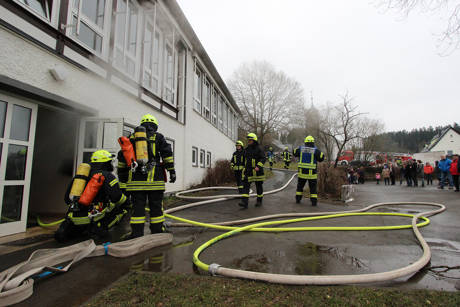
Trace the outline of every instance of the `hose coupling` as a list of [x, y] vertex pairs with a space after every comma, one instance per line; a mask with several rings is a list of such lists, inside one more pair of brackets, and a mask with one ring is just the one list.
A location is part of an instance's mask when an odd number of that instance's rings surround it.
[[216, 263], [213, 263], [209, 265], [209, 269], [207, 270], [212, 274], [210, 275], [215, 276], [217, 275], [217, 271], [219, 267], [220, 267], [222, 266]]

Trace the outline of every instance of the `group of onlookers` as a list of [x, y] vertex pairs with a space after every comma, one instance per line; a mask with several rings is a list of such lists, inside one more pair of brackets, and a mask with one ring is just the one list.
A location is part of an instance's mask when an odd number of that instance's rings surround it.
[[[385, 185], [394, 185], [398, 178], [401, 186], [405, 180], [408, 187], [418, 187], [420, 180], [422, 188], [426, 185], [433, 185], [433, 179], [438, 179], [438, 189], [444, 189], [444, 186], [448, 185], [450, 190], [455, 188], [455, 192], [459, 192], [460, 163], [458, 163], [459, 157], [458, 155], [453, 155], [452, 160], [443, 155], [442, 155], [440, 160], [435, 162], [434, 166], [428, 162], [424, 163], [419, 160], [410, 160], [384, 164], [382, 171], [375, 173], [376, 184], [380, 184], [382, 177]], [[348, 181], [350, 184], [359, 183], [364, 183], [364, 170], [362, 167], [357, 169], [349, 168], [347, 172]]]
[[443, 154], [440, 161], [436, 161], [437, 175], [439, 182], [439, 187], [437, 188], [443, 189], [447, 182], [451, 190], [455, 185], [455, 192], [460, 192], [459, 185], [460, 166], [458, 162], [459, 158], [457, 154], [453, 156], [452, 160], [447, 158]]

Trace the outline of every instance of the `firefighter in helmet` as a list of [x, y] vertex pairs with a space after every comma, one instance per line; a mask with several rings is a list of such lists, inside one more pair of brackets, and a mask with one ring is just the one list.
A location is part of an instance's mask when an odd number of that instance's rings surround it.
[[[137, 166], [129, 169], [126, 184], [126, 192], [130, 194], [133, 205], [133, 210], [130, 221], [131, 229], [131, 235], [127, 238], [136, 238], [144, 235], [144, 226], [146, 219], [145, 211], [146, 205], [150, 212], [150, 229], [151, 233], [159, 233], [164, 232], [164, 219], [162, 203], [164, 191], [165, 192], [166, 170], [169, 172], [171, 184], [176, 181], [176, 173], [174, 167], [174, 161], [171, 147], [166, 141], [164, 136], [158, 132], [158, 121], [152, 114], [146, 114], [141, 119], [140, 126], [135, 129], [135, 133], [130, 136], [130, 140], [135, 150], [136, 162]], [[120, 162], [117, 172], [126, 173], [128, 166], [123, 156], [119, 154]]]
[[267, 153], [267, 157], [269, 162], [270, 168], [270, 170], [272, 170], [274, 158], [273, 147], [270, 146], [268, 151]]
[[231, 161], [231, 165], [232, 169], [234, 172], [239, 194], [241, 194], [243, 189], [242, 174], [242, 173], [244, 166], [244, 158], [245, 160], [243, 147], [244, 145], [242, 141], [238, 140], [235, 145], [237, 150], [233, 153]]
[[[109, 229], [117, 224], [127, 212], [130, 205], [129, 199], [122, 193], [117, 178], [113, 175], [112, 154], [105, 150], [98, 150], [91, 155], [90, 164], [83, 164], [79, 167], [87, 167], [87, 176], [81, 175], [77, 170], [77, 175], [73, 178], [65, 194], [64, 200], [70, 206], [65, 219], [56, 232], [55, 237], [57, 241], [61, 242], [81, 236], [88, 236], [105, 237]], [[74, 184], [78, 180], [84, 185], [80, 188], [85, 190], [77, 197], [72, 196]]]
[[296, 192], [296, 203], [300, 203], [303, 193], [303, 189], [308, 179], [308, 181], [310, 192], [310, 198], [312, 206], [317, 206], [317, 168], [318, 162], [322, 162], [324, 159], [324, 154], [320, 150], [315, 147], [314, 142], [314, 138], [311, 136], [307, 136], [304, 141], [305, 142], [304, 146], [301, 146], [295, 149], [294, 156], [299, 157], [298, 170], [298, 182]]
[[243, 181], [242, 201], [238, 204], [244, 208], [248, 208], [248, 203], [250, 186], [252, 182], [255, 182], [257, 194], [257, 201], [256, 205], [257, 207], [262, 205], [263, 193], [263, 182], [265, 178], [264, 173], [263, 167], [265, 162], [265, 155], [262, 149], [260, 148], [256, 134], [252, 133], [247, 134], [248, 145], [244, 151], [245, 157], [245, 164], [242, 177]]
[[289, 169], [289, 167], [291, 160], [291, 153], [289, 152], [289, 148], [287, 147], [286, 146], [283, 152], [283, 156], [284, 166], [285, 169]]

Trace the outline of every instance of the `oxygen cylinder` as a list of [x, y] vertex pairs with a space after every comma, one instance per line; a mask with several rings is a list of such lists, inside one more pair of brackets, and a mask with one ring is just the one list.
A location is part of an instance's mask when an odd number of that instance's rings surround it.
[[94, 174], [86, 186], [78, 202], [82, 205], [87, 206], [91, 204], [98, 193], [104, 182], [105, 178], [102, 174], [98, 173]]
[[131, 167], [132, 164], [136, 162], [136, 157], [133, 146], [132, 146], [131, 142], [128, 138], [123, 136], [118, 139], [118, 141], [121, 147], [122, 152], [128, 167]]
[[148, 150], [147, 135], [145, 127], [141, 126], [139, 126], [135, 128], [135, 132], [134, 134], [135, 138], [135, 142], [136, 160], [140, 165], [146, 165], [148, 162]]
[[82, 163], [78, 166], [77, 170], [69, 195], [69, 199], [73, 200], [77, 197], [81, 196], [85, 188], [91, 168], [92, 167], [88, 164], [86, 163]]

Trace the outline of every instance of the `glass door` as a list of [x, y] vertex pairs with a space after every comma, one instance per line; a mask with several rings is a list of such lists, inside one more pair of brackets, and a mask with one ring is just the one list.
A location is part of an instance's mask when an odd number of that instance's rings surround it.
[[37, 105], [26, 102], [6, 95], [0, 94], [0, 202], [0, 236], [22, 232], [26, 231], [28, 207], [30, 184], [37, 113]]

